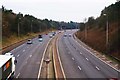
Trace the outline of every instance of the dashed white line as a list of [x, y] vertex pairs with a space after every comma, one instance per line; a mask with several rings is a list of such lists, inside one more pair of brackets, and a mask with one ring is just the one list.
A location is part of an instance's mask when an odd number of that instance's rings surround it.
[[[115, 70], [119, 72], [120, 72], [120, 70], [117, 69], [112, 66], [100, 58], [98, 57], [93, 53], [89, 50], [87, 49], [83, 46], [79, 44], [79, 46], [83, 47], [85, 49], [95, 57], [99, 59], [99, 60], [103, 62]], [[77, 43], [79, 43], [78, 40]], [[77, 40], [76, 36], [75, 37]], [[75, 38], [74, 40], [76, 41]], [[82, 43], [84, 44], [83, 41]]]
[[73, 60], [74, 60], [73, 56], [72, 59]]
[[81, 51], [80, 54], [82, 54]]
[[90, 59], [86, 58], [87, 61], [90, 61], [88, 60]]
[[25, 52], [25, 50], [22, 51]]
[[96, 69], [99, 70], [100, 70], [99, 67], [96, 66]]
[[77, 67], [79, 68], [77, 69], [82, 70], [80, 66]]
[[32, 57], [32, 55], [28, 56], [31, 57]]
[[19, 54], [16, 56], [19, 57]]
[[20, 75], [20, 72], [16, 77], [17, 79]]

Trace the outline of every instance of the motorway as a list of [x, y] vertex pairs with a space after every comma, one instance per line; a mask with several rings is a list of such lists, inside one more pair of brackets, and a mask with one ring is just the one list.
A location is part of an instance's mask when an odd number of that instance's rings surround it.
[[49, 40], [50, 40], [49, 36], [50, 34], [48, 35], [43, 35], [43, 42], [39, 42], [38, 39], [39, 38], [35, 38], [31, 40], [34, 42], [31, 44], [29, 44], [25, 43], [20, 46], [16, 48], [9, 52], [12, 52], [16, 58], [17, 60], [15, 75], [15, 78], [37, 78], [39, 74], [39, 72], [41, 61], [43, 54], [44, 51]]
[[[61, 61], [64, 73], [66, 78], [117, 78], [118, 76], [118, 72], [100, 60], [91, 54], [83, 45], [78, 43], [73, 37], [73, 34], [78, 30], [66, 30], [66, 32], [62, 33], [57, 40], [58, 40], [56, 44], [58, 47], [58, 53]], [[47, 35], [43, 35], [43, 42], [39, 42], [38, 39], [38, 38], [31, 39], [33, 40], [33, 44], [29, 44], [25, 43], [14, 49], [9, 52], [11, 52], [13, 53], [17, 60], [15, 75], [15, 78], [36, 78], [40, 77], [39, 72], [40, 74], [41, 61], [43, 57], [43, 54], [48, 43], [51, 38], [49, 38], [49, 36], [51, 33], [50, 33]], [[65, 38], [64, 34], [67, 34], [67, 36]], [[70, 35], [72, 36], [68, 36], [68, 34], [72, 34]]]
[[[86, 49], [86, 48], [81, 45], [83, 44], [80, 44], [73, 38], [73, 34], [77, 31], [75, 30], [70, 30], [66, 31], [59, 39], [58, 42], [58, 47], [59, 53], [61, 60], [65, 75], [66, 75], [66, 78], [118, 78], [118, 72], [109, 66], [107, 65], [103, 62], [94, 56], [87, 50]], [[68, 34], [71, 34], [72, 36], [70, 37], [69, 38]], [[66, 38], [64, 35], [64, 34], [67, 34]]]

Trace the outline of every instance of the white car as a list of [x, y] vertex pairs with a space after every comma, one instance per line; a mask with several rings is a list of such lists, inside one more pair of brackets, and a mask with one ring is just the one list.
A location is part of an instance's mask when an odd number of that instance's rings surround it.
[[27, 44], [32, 44], [32, 40], [30, 39], [28, 39]]
[[52, 38], [53, 35], [52, 34], [48, 37]]
[[64, 34], [64, 37], [67, 37], [67, 34]]
[[39, 42], [42, 42], [44, 40], [41, 38], [39, 38]]

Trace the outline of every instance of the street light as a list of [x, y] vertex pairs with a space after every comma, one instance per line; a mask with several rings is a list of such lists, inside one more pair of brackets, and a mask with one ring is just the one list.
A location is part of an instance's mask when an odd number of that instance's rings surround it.
[[87, 19], [85, 17], [84, 21], [85, 27], [85, 41], [87, 38], [87, 32], [86, 21]]
[[18, 18], [18, 37], [20, 34], [20, 29], [19, 20], [21, 20], [21, 18]]
[[108, 15], [106, 14], [102, 14], [107, 17], [106, 24], [106, 48], [110, 46], [108, 46], [109, 44], [109, 30], [108, 19]]

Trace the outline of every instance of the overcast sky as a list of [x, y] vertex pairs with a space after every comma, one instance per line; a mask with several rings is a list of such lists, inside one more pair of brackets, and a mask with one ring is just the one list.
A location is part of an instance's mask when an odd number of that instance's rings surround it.
[[5, 6], [5, 8], [10, 9], [14, 10], [13, 11], [13, 12], [18, 13], [20, 12], [24, 14], [29, 14], [34, 16], [40, 19], [44, 19], [46, 18], [50, 20], [50, 19], [58, 21], [64, 21], [68, 22], [70, 21], [81, 22], [85, 20], [83, 19], [90, 17], [90, 16], [94, 16], [95, 18], [99, 16], [101, 12], [105, 7], [106, 5], [106, 7], [112, 4], [113, 2], [113, 4], [117, 1], [115, 0], [0, 0], [0, 6]]

